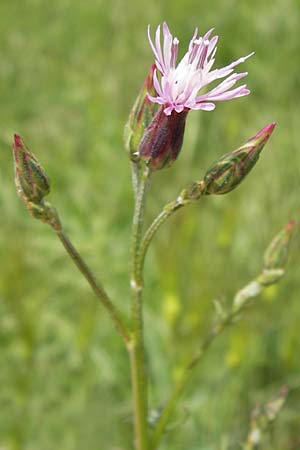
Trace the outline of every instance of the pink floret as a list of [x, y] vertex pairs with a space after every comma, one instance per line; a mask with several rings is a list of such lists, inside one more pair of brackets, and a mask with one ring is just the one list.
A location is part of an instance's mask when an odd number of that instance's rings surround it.
[[[156, 69], [153, 76], [153, 81], [157, 96], [148, 96], [151, 101], [165, 106], [164, 111], [166, 115], [170, 115], [174, 110], [178, 113], [188, 109], [211, 111], [215, 108], [215, 101], [223, 101], [244, 96], [249, 94], [246, 84], [233, 88], [237, 81], [246, 76], [248, 72], [240, 73], [233, 72], [235, 67], [250, 57], [253, 53], [239, 59], [220, 69], [211, 70], [214, 64], [217, 47], [218, 35], [210, 39], [213, 29], [209, 30], [203, 37], [197, 37], [198, 29], [196, 28], [187, 52], [176, 67], [179, 40], [171, 34], [166, 22], [163, 22], [163, 47], [161, 43], [161, 26], [156, 27], [155, 42], [151, 41], [150, 26], [148, 26], [148, 38], [155, 57]], [[201, 90], [214, 81], [222, 78], [226, 78], [219, 85], [211, 90], [201, 94]]]

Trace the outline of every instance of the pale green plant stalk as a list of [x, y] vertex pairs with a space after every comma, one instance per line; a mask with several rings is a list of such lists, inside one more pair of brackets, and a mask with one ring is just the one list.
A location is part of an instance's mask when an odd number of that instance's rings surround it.
[[146, 232], [141, 244], [140, 257], [141, 259], [142, 269], [144, 264], [145, 258], [149, 247], [156, 233], [160, 228], [167, 220], [169, 218], [177, 211], [191, 202], [191, 200], [184, 200], [179, 196], [177, 199], [169, 203], [165, 206], [161, 212], [154, 220]]
[[77, 267], [86, 279], [92, 289], [110, 316], [119, 334], [123, 339], [126, 345], [129, 343], [130, 339], [128, 332], [119, 313], [115, 307], [112, 303], [103, 287], [99, 281], [97, 281], [92, 272], [74, 246], [66, 234], [61, 228], [57, 229], [53, 227], [58, 237], [62, 243], [65, 249]]
[[143, 308], [142, 301], [143, 279], [142, 269], [140, 255], [140, 248], [144, 218], [144, 212], [147, 188], [148, 188], [150, 172], [146, 169], [141, 175], [137, 185], [137, 190], [135, 200], [135, 205], [132, 228], [132, 248], [131, 252], [132, 264], [130, 284], [132, 296], [132, 313], [133, 327], [132, 338], [128, 346], [128, 349], [130, 357], [131, 375], [134, 410], [135, 445], [137, 450], [148, 450], [148, 430], [147, 423], [148, 409], [147, 386], [147, 373], [145, 365], [145, 357], [143, 327]]
[[[237, 306], [233, 303], [231, 309], [227, 312], [224, 310], [220, 316], [217, 316], [217, 321], [208, 334], [203, 340], [199, 347], [195, 352], [192, 358], [182, 367], [180, 376], [176, 383], [164, 408], [159, 418], [154, 431], [151, 445], [151, 449], [153, 450], [157, 449], [163, 436], [183, 394], [193, 374], [196, 367], [200, 363], [215, 340], [218, 337], [228, 328], [236, 323], [244, 311], [249, 305], [251, 299], [261, 293], [262, 288], [257, 281], [253, 281], [243, 289], [243, 302]], [[223, 307], [219, 304], [219, 308]]]
[[51, 226], [60, 240], [68, 254], [84, 277], [99, 300], [108, 313], [115, 326], [116, 329], [126, 345], [130, 342], [130, 336], [127, 327], [122, 316], [110, 299], [101, 283], [96, 278], [89, 267], [76, 249], [63, 229], [57, 211], [47, 202], [41, 201], [40, 205], [29, 202], [26, 203], [27, 208], [32, 215]]
[[188, 188], [183, 190], [178, 197], [174, 200], [165, 205], [163, 209], [153, 221], [145, 233], [141, 243], [140, 257], [141, 261], [142, 269], [143, 270], [144, 261], [149, 247], [153, 239], [157, 232], [164, 223], [179, 210], [188, 205], [200, 199], [205, 193], [205, 185], [203, 181], [192, 183]]

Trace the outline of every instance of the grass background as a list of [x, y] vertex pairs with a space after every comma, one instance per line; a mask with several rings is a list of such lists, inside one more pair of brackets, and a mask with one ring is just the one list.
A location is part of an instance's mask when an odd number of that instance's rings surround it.
[[[147, 209], [148, 221], [191, 180], [199, 179], [214, 159], [238, 146], [267, 123], [276, 120], [277, 128], [258, 165], [244, 183], [229, 196], [209, 198], [177, 215], [159, 232], [146, 261], [146, 336], [149, 362], [151, 406], [156, 407], [166, 398], [182, 360], [208, 328], [213, 312], [212, 299], [222, 295], [228, 298], [257, 274], [261, 267], [263, 251], [272, 237], [291, 217], [299, 221], [300, 129], [300, 39], [300, 6], [298, 0], [210, 0], [123, 1], [87, 0], [0, 0], [0, 265], [0, 450], [83, 450], [132, 450], [130, 382], [127, 356], [109, 321], [49, 228], [30, 218], [15, 193], [10, 149], [13, 133], [18, 132], [44, 165], [52, 180], [51, 200], [61, 213], [66, 230], [125, 314], [129, 308], [128, 270], [129, 238], [133, 204], [128, 159], [122, 147], [123, 127], [135, 97], [152, 61], [152, 56], [146, 37], [146, 27], [149, 22], [153, 28], [165, 19], [179, 39], [183, 53], [196, 25], [202, 34], [213, 25], [220, 39], [216, 65], [221, 66], [253, 50], [257, 53], [240, 68], [249, 71], [247, 82], [252, 92], [249, 97], [218, 104], [214, 113], [193, 112], [189, 115], [184, 146], [178, 162], [170, 169], [155, 174]], [[195, 375], [179, 416], [189, 412], [184, 425], [170, 433], [161, 450], [206, 450], [238, 448], [247, 433], [250, 412], [258, 401], [265, 401], [285, 383], [292, 387], [289, 399], [272, 436], [266, 436], [264, 449], [300, 449], [299, 241], [295, 239], [287, 274], [281, 284], [267, 289], [244, 320], [217, 342]]]

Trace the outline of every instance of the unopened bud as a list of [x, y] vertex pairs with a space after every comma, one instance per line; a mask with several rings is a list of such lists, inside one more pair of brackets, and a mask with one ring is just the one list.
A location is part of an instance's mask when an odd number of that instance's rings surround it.
[[284, 228], [272, 241], [266, 251], [264, 255], [264, 266], [262, 272], [257, 279], [260, 284], [266, 286], [277, 283], [281, 279], [285, 273], [285, 268], [288, 257], [290, 243], [294, 227], [294, 221], [290, 221]]
[[266, 416], [268, 420], [268, 422], [272, 422], [275, 420], [282, 409], [287, 399], [288, 394], [289, 390], [288, 386], [283, 386], [280, 390], [279, 394], [273, 397], [270, 401], [266, 403], [264, 408]]
[[234, 298], [233, 303], [233, 308], [235, 311], [241, 309], [246, 304], [248, 304], [249, 300], [254, 297], [258, 296], [261, 292], [261, 288], [260, 284], [256, 281], [252, 281], [242, 289], [238, 291]]
[[15, 182], [19, 196], [26, 202], [40, 203], [43, 198], [50, 192], [50, 184], [48, 176], [33, 154], [28, 150], [20, 136], [16, 135], [14, 137], [13, 149], [15, 173]]
[[150, 124], [146, 129], [139, 147], [138, 152], [141, 158], [145, 160], [151, 170], [158, 170], [170, 166], [177, 158], [181, 149], [183, 141], [186, 119], [188, 111], [183, 110], [180, 114], [174, 111], [169, 115], [164, 114], [164, 106], [162, 105]]
[[33, 154], [28, 150], [20, 136], [16, 135], [14, 137], [13, 149], [15, 172], [15, 182], [18, 194], [24, 202], [29, 213], [35, 218], [50, 225], [56, 230], [62, 229], [57, 212], [50, 204], [44, 201], [44, 197], [50, 192], [50, 184], [48, 176]]
[[289, 249], [291, 239], [295, 224], [295, 223], [292, 219], [280, 232], [272, 241], [266, 251], [264, 255], [264, 269], [277, 269], [284, 268], [288, 259]]
[[204, 178], [204, 182], [206, 187], [206, 194], [225, 194], [233, 190], [246, 176], [249, 173], [256, 163], [264, 146], [268, 140], [275, 126], [275, 123], [271, 123], [258, 132], [256, 135], [249, 139], [245, 145], [234, 151], [223, 156], [209, 169]]
[[282, 269], [263, 269], [262, 273], [257, 277], [257, 280], [260, 285], [265, 286], [270, 286], [270, 285], [278, 283], [285, 273], [285, 270], [281, 268]]
[[156, 66], [153, 64], [150, 69], [145, 81], [142, 86], [131, 111], [124, 130], [124, 141], [125, 147], [131, 158], [134, 162], [138, 160], [138, 155], [137, 151], [145, 130], [151, 122], [158, 109], [158, 105], [150, 101], [147, 94], [154, 96], [157, 95], [153, 85], [153, 74]]

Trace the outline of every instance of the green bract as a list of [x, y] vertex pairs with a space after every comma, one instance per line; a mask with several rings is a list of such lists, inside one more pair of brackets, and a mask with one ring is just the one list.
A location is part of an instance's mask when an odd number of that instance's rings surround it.
[[245, 145], [234, 151], [223, 156], [213, 164], [204, 177], [204, 182], [206, 190], [205, 194], [225, 194], [233, 190], [246, 176], [249, 173], [256, 163], [264, 146], [268, 140], [276, 124], [273, 123], [266, 126], [250, 139], [248, 141]]

